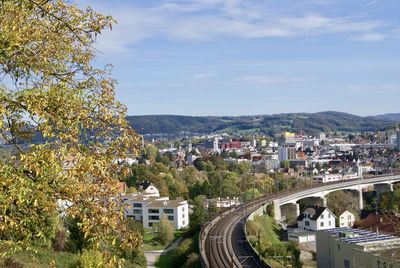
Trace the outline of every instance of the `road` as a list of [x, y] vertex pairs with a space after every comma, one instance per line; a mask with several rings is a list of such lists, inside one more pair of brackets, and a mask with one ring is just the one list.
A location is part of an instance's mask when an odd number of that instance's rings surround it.
[[238, 207], [225, 212], [206, 225], [201, 231], [199, 241], [200, 252], [202, 256], [202, 266], [209, 268], [221, 268], [259, 267], [268, 267], [267, 265], [263, 265], [246, 241], [244, 233], [244, 222], [251, 213], [266, 203], [271, 202], [276, 199], [287, 198], [291, 198], [309, 193], [311, 191], [322, 191], [343, 186], [383, 182], [394, 179], [399, 180], [400, 176], [379, 176], [362, 180], [356, 180], [332, 183], [315, 185], [311, 188], [301, 188], [286, 192], [281, 192], [278, 194], [272, 194], [242, 205]]
[[163, 250], [154, 250], [152, 251], [145, 251], [144, 254], [147, 261], [147, 268], [154, 268], [156, 267], [155, 264], [160, 255], [162, 254]]
[[165, 249], [163, 250], [159, 250], [145, 251], [144, 254], [146, 258], [147, 262], [147, 268], [153, 268], [157, 267], [155, 265], [158, 259], [161, 255], [165, 255], [169, 252], [177, 247], [182, 240], [183, 238], [181, 237], [177, 239], [172, 243]]

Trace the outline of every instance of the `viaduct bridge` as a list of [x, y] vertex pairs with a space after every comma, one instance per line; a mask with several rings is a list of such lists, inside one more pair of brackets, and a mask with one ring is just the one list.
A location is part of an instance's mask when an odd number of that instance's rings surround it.
[[387, 185], [392, 192], [393, 190], [393, 183], [400, 182], [400, 176], [384, 176], [380, 177], [377, 177], [366, 179], [361, 178], [357, 180], [346, 181], [335, 183], [325, 184], [319, 187], [310, 189], [303, 190], [295, 193], [271, 200], [274, 206], [275, 218], [279, 222], [282, 218], [281, 207], [284, 205], [288, 205], [290, 204], [296, 206], [296, 211], [298, 216], [300, 214], [298, 201], [302, 199], [311, 197], [318, 198], [322, 199], [323, 206], [326, 206], [326, 197], [329, 193], [334, 192], [340, 190], [350, 190], [357, 191], [359, 195], [359, 202], [358, 206], [360, 209], [364, 209], [363, 199], [362, 195], [363, 191], [374, 189], [378, 185]]

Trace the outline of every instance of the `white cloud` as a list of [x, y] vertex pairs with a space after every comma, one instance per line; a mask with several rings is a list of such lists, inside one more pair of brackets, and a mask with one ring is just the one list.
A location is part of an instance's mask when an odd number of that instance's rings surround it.
[[378, 0], [372, 0], [374, 1], [370, 1], [366, 6], [367, 7], [369, 7], [378, 3], [380, 1]]
[[365, 34], [353, 37], [355, 38], [353, 39], [359, 41], [372, 42], [377, 42], [385, 40], [388, 36], [384, 34], [380, 34], [368, 33], [369, 34]]
[[192, 79], [198, 80], [202, 79], [206, 79], [211, 78], [215, 76], [215, 74], [211, 72], [206, 72], [208, 73], [197, 73], [192, 75]]
[[[303, 11], [293, 12], [287, 12], [276, 7], [269, 7], [264, 3], [256, 1], [226, 0], [176, 0], [174, 1], [163, 1], [157, 5], [149, 6], [139, 6], [132, 3], [118, 6], [109, 2], [96, 1], [91, 3], [93, 7], [101, 12], [113, 15], [118, 22], [113, 31], [104, 33], [104, 37], [100, 38], [98, 45], [99, 49], [109, 52], [124, 53], [130, 50], [130, 46], [144, 39], [153, 38], [162, 38], [181, 41], [206, 40], [228, 37], [243, 38], [289, 38], [315, 36], [327, 34], [346, 34], [359, 41], [380, 41], [384, 39], [385, 34], [381, 33], [387, 26], [383, 21], [347, 16], [327, 16], [322, 14], [324, 10], [311, 14]], [[319, 0], [318, 3], [330, 3], [332, 2]]]
[[380, 86], [374, 85], [369, 85], [365, 86], [355, 85], [357, 86], [352, 85], [354, 86], [349, 86], [349, 89], [351, 92], [363, 94], [365, 93], [372, 94], [388, 94], [392, 93], [399, 92], [400, 87], [399, 86], [391, 85], [378, 85]]
[[233, 82], [243, 84], [243, 86], [262, 86], [260, 87], [273, 85], [292, 84], [296, 84], [305, 82], [309, 80], [308, 78], [294, 77], [286, 76], [264, 75], [249, 75], [245, 76], [241, 76], [233, 79]]

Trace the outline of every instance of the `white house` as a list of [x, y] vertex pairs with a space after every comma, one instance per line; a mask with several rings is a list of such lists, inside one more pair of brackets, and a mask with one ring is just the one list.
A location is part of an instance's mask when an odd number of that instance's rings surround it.
[[138, 183], [136, 186], [139, 193], [144, 196], [160, 197], [160, 193], [157, 187], [155, 187], [153, 183], [151, 183], [148, 181], [143, 181], [142, 183]]
[[328, 229], [335, 228], [335, 220], [336, 216], [326, 207], [314, 206], [307, 206], [303, 212], [299, 216], [297, 219], [298, 229], [314, 231], [323, 230]]
[[355, 219], [355, 215], [352, 213], [346, 210], [339, 216], [339, 227], [352, 227], [354, 223]]
[[138, 160], [137, 159], [127, 158], [119, 158], [114, 160], [113, 159], [113, 164], [125, 165], [129, 165], [130, 166], [134, 164], [138, 164]]
[[210, 205], [211, 204], [218, 208], [226, 208], [235, 207], [236, 205], [240, 205], [241, 203], [238, 197], [231, 198], [227, 197], [228, 198], [222, 198], [218, 197], [218, 198], [209, 199], [205, 199], [204, 201], [204, 205], [207, 209]]
[[124, 201], [126, 205], [125, 209], [124, 214], [126, 218], [132, 218], [143, 223], [143, 228], [151, 228], [155, 223], [159, 223], [162, 215], [165, 214], [176, 229], [181, 229], [189, 226], [189, 211], [188, 202], [182, 198], [178, 198], [175, 200], [171, 200], [167, 197], [141, 196], [130, 195], [124, 197]]
[[323, 175], [314, 176], [313, 178], [314, 182], [319, 183], [324, 183], [335, 182], [345, 180], [357, 179], [359, 177], [357, 173], [341, 174], [331, 174], [327, 173]]

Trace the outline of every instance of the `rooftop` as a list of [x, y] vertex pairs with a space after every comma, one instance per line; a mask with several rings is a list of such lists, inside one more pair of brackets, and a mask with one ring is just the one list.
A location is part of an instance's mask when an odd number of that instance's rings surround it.
[[369, 214], [367, 218], [362, 221], [360, 226], [358, 227], [361, 229], [374, 231], [378, 228], [380, 233], [381, 232], [390, 233], [395, 233], [395, 223], [399, 223], [400, 225], [400, 218], [393, 216], [385, 215], [373, 214]]
[[371, 231], [355, 229], [347, 227], [342, 227], [344, 228], [339, 228], [324, 230], [324, 232], [327, 232], [334, 236], [338, 237], [340, 241], [347, 243], [355, 244], [359, 245], [364, 246], [366, 251], [380, 251], [392, 248], [400, 249], [400, 237], [391, 235], [380, 234], [376, 232], [371, 232]]
[[168, 200], [169, 198], [170, 197], [165, 197], [147, 196], [146, 194], [146, 196], [130, 194], [131, 195], [124, 195], [123, 198], [125, 201], [129, 200], [135, 202], [140, 202], [147, 201], [149, 202], [159, 200]]
[[152, 201], [144, 206], [153, 207], [177, 207], [182, 205], [187, 204], [187, 201], [182, 199], [183, 198], [178, 198], [175, 200], [156, 200]]
[[317, 220], [321, 215], [327, 208], [325, 207], [320, 206], [316, 205], [317, 206], [310, 205], [308, 206], [307, 206], [299, 216], [298, 215], [297, 221], [301, 221], [304, 219], [304, 215], [305, 213], [309, 213], [312, 217], [311, 216], [311, 220]]

